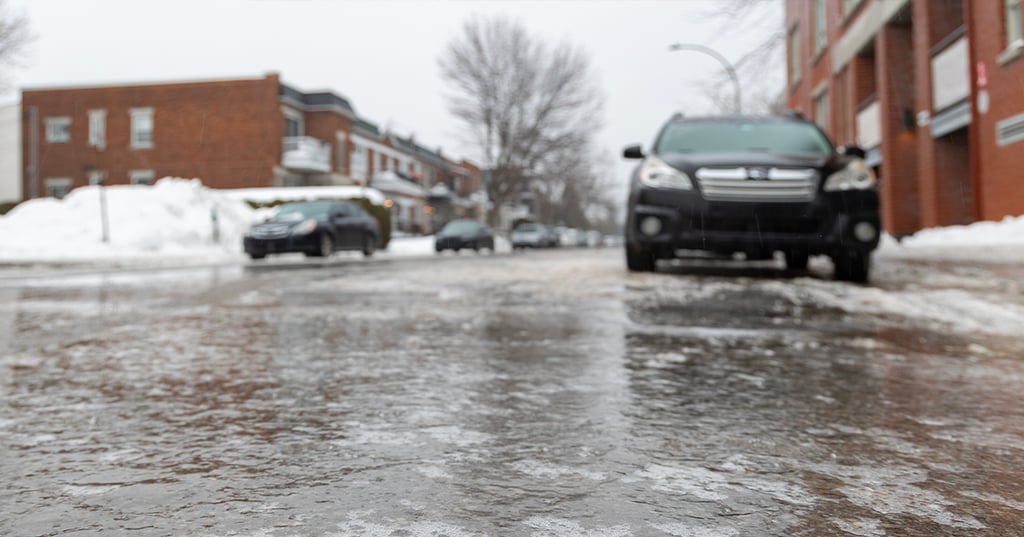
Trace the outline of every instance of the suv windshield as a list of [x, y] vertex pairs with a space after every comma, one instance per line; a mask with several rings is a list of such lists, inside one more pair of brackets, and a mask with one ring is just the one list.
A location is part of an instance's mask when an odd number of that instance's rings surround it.
[[331, 202], [310, 202], [308, 203], [299, 203], [282, 205], [272, 219], [275, 221], [293, 221], [304, 220], [308, 218], [326, 218]]
[[811, 124], [787, 121], [757, 121], [688, 120], [673, 122], [666, 126], [656, 145], [656, 154], [677, 153], [763, 153], [800, 156], [828, 156], [833, 150], [832, 146], [819, 130]]

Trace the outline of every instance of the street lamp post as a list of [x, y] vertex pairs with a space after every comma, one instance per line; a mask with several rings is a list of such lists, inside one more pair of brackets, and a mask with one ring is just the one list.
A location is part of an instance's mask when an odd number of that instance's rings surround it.
[[740, 83], [736, 72], [733, 66], [719, 53], [713, 49], [702, 45], [682, 43], [676, 43], [669, 46], [670, 51], [686, 50], [703, 53], [712, 57], [718, 61], [723, 67], [732, 81], [734, 86], [735, 112], [738, 114], [742, 113], [742, 104]]

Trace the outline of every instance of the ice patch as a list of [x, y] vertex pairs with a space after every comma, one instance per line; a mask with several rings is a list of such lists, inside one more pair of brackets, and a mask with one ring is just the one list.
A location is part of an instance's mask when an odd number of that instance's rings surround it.
[[812, 470], [841, 480], [846, 484], [837, 489], [853, 504], [883, 515], [912, 515], [927, 519], [941, 525], [964, 529], [986, 529], [984, 525], [974, 517], [952, 513], [945, 508], [954, 504], [937, 492], [920, 487], [915, 484], [927, 481], [927, 470], [911, 467], [883, 467], [820, 465], [813, 465]]
[[399, 522], [385, 521], [391, 524], [363, 521], [362, 516], [370, 517], [373, 513], [368, 514], [352, 516], [349, 520], [338, 525], [340, 532], [327, 534], [336, 537], [394, 537], [398, 536], [407, 537], [485, 537], [484, 534], [473, 532], [450, 524], [426, 521], [409, 524]]
[[576, 476], [595, 481], [600, 481], [606, 479], [606, 474], [599, 472], [594, 472], [562, 466], [553, 465], [533, 460], [526, 460], [512, 463], [511, 467], [517, 471], [532, 477], [554, 479], [566, 476]]
[[720, 490], [733, 488], [726, 481], [726, 476], [720, 473], [703, 468], [678, 468], [655, 465], [649, 465], [643, 470], [636, 473], [638, 477], [650, 479], [654, 481], [653, 489], [661, 492], [691, 496], [710, 501], [721, 501], [729, 497]]
[[453, 477], [443, 467], [437, 466], [420, 466], [414, 468], [414, 471], [425, 477], [432, 479], [447, 479]]
[[861, 537], [884, 537], [886, 533], [880, 526], [881, 521], [877, 519], [861, 519], [854, 520], [832, 519], [832, 522], [841, 530], [847, 533]]
[[459, 427], [450, 426], [444, 427], [435, 427], [427, 429], [426, 432], [434, 439], [440, 442], [454, 445], [460, 447], [468, 447], [485, 443], [491, 439], [490, 435], [478, 432], [465, 430]]
[[115, 490], [120, 487], [117, 485], [67, 485], [62, 488], [62, 493], [69, 496], [79, 497], [101, 495]]
[[733, 537], [739, 534], [739, 530], [728, 527], [719, 527], [695, 526], [678, 523], [673, 523], [669, 524], [655, 524], [651, 526], [656, 529], [674, 537]]
[[604, 528], [585, 528], [580, 524], [570, 520], [552, 517], [532, 517], [523, 523], [534, 530], [530, 535], [534, 537], [624, 537], [634, 535], [626, 526], [616, 526]]
[[996, 503], [1006, 506], [1019, 511], [1024, 511], [1024, 502], [1007, 499], [1001, 496], [995, 494], [991, 494], [972, 491], [961, 491], [960, 494], [964, 496], [989, 502]]

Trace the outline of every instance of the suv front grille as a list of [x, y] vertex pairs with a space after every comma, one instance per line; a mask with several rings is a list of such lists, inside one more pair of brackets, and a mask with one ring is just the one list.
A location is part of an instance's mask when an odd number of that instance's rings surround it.
[[701, 168], [695, 173], [701, 191], [706, 199], [728, 201], [772, 201], [787, 202], [812, 200], [816, 193], [819, 175], [814, 168], [773, 168], [740, 167], [736, 168]]

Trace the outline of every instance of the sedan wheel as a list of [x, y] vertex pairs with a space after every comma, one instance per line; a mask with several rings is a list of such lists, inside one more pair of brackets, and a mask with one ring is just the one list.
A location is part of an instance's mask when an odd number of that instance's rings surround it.
[[318, 255], [324, 257], [328, 257], [334, 252], [334, 247], [333, 240], [329, 233], [322, 233], [320, 239], [319, 250]]
[[375, 251], [376, 245], [376, 238], [372, 235], [366, 233], [363, 237], [363, 246], [362, 250], [364, 257], [369, 257], [373, 255]]

